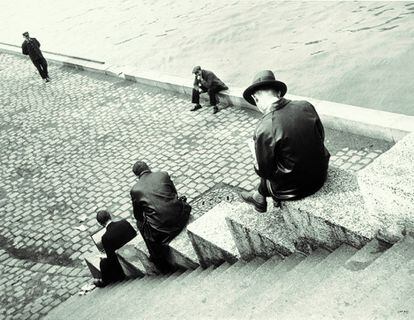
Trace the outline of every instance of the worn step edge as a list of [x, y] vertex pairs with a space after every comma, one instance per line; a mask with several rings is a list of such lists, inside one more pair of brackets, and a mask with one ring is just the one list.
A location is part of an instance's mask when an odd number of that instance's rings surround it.
[[301, 262], [304, 258], [303, 254], [294, 253], [277, 264], [273, 272], [268, 274], [265, 274], [262, 279], [255, 284], [250, 286], [246, 291], [234, 300], [232, 300], [232, 304], [226, 304], [225, 309], [230, 319], [237, 319], [246, 316], [244, 309], [238, 308], [234, 308], [234, 306], [240, 306], [238, 305], [248, 306], [250, 305], [255, 306], [257, 303], [257, 296], [265, 291], [274, 284], [275, 278], [277, 282], [285, 277], [288, 273], [291, 270]]
[[[340, 313], [348, 309], [349, 304], [353, 305], [355, 300], [361, 299], [361, 294], [365, 291], [361, 291], [360, 283], [366, 281], [374, 276], [378, 276], [381, 278], [375, 278], [375, 282], [365, 284], [371, 286], [371, 290], [378, 285], [378, 280], [389, 277], [392, 273], [397, 271], [405, 261], [410, 258], [407, 255], [414, 244], [414, 240], [407, 237], [386, 251], [366, 268], [359, 271], [354, 271], [350, 270], [345, 267], [338, 268], [330, 277], [317, 287], [317, 291], [313, 296], [303, 300], [287, 315], [290, 317], [314, 317], [316, 320], [316, 313], [319, 317], [323, 317], [331, 318], [335, 316], [331, 313]], [[330, 285], [333, 283], [337, 284], [334, 286]]]
[[[307, 274], [306, 280], [301, 285], [293, 286], [288, 290], [283, 297], [279, 297], [273, 304], [275, 308], [272, 308], [275, 318], [285, 319], [286, 315], [285, 312], [289, 312], [289, 309], [298, 301], [313, 294], [316, 286], [322, 282], [332, 274], [339, 267], [344, 265], [357, 251], [357, 249], [348, 245], [344, 244], [331, 253], [320, 263]], [[269, 315], [266, 310], [261, 316], [265, 317]]]

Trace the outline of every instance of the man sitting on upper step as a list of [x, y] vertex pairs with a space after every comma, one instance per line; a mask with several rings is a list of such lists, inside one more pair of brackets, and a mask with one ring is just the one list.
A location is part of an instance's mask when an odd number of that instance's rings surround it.
[[106, 232], [102, 236], [101, 243], [107, 257], [100, 260], [101, 279], [95, 279], [94, 284], [98, 287], [103, 287], [112, 282], [121, 281], [125, 278], [125, 275], [118, 259], [115, 251], [123, 246], [135, 237], [137, 233], [130, 223], [124, 219], [117, 221], [113, 221], [110, 213], [106, 210], [100, 210], [97, 214], [96, 218], [99, 224], [106, 228]]
[[200, 94], [206, 92], [208, 93], [210, 101], [210, 105], [213, 106], [213, 115], [219, 111], [217, 104], [217, 99], [216, 94], [223, 90], [227, 90], [228, 88], [213, 72], [203, 69], [199, 66], [195, 66], [192, 71], [195, 76], [193, 89], [192, 94], [192, 103], [195, 104], [191, 111], [195, 111], [201, 108], [200, 101]]
[[241, 196], [244, 201], [253, 205], [257, 212], [267, 212], [267, 197], [272, 197], [277, 207], [281, 200], [292, 200], [302, 198], [312, 194], [321, 188], [326, 179], [330, 155], [324, 144], [324, 129], [319, 117], [313, 105], [306, 101], [294, 101], [284, 98], [287, 88], [286, 84], [276, 79], [272, 71], [265, 70], [258, 73], [254, 78], [252, 85], [247, 88], [243, 94], [245, 100], [254, 105], [262, 112], [263, 116], [258, 124], [253, 137], [255, 148], [256, 163], [255, 170], [260, 178], [260, 182], [256, 191], [252, 193], [242, 192]]
[[169, 242], [177, 236], [187, 224], [190, 215], [191, 207], [186, 201], [186, 197], [178, 197], [176, 189], [167, 172], [152, 172], [147, 164], [142, 161], [137, 161], [133, 167], [133, 172], [139, 179], [132, 188], [130, 193], [132, 200], [134, 217], [137, 219], [137, 226], [144, 239], [150, 255], [150, 259], [162, 273], [168, 273], [174, 271], [174, 266], [171, 265], [168, 258], [169, 254]]

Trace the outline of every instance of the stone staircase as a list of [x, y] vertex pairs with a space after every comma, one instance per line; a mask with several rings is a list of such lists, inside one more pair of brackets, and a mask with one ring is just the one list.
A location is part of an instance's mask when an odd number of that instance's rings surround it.
[[218, 266], [178, 272], [168, 276], [148, 276], [112, 285], [92, 292], [84, 296], [74, 296], [51, 312], [45, 319], [236, 319], [412, 319], [414, 315], [414, 238], [407, 236], [389, 248], [376, 240], [372, 240], [359, 250], [344, 244], [332, 252], [320, 248], [313, 251], [307, 256], [300, 253], [294, 253], [284, 259], [278, 254], [268, 259], [256, 258], [248, 262], [240, 260], [233, 264], [225, 262]]
[[[407, 149], [396, 145], [392, 150], [377, 159], [366, 170], [384, 169], [384, 159], [389, 159], [388, 166], [399, 166], [393, 170], [376, 170], [382, 174], [391, 172], [387, 178], [363, 171], [357, 176], [336, 168], [330, 168], [327, 182], [320, 191], [302, 200], [283, 202], [282, 208], [271, 208], [261, 215], [244, 203], [224, 201], [202, 213], [198, 212], [195, 220], [190, 222], [186, 229], [170, 243], [171, 251], [170, 260], [182, 271], [166, 276], [161, 276], [149, 259], [145, 244], [137, 237], [117, 252], [126, 274], [133, 279], [93, 291], [85, 296], [74, 296], [53, 310], [46, 318], [51, 320], [66, 319], [414, 319], [414, 240], [412, 206], [412, 157], [395, 155], [398, 150], [405, 153]], [[370, 184], [383, 189], [387, 197], [375, 195], [378, 199], [371, 204]], [[396, 183], [406, 194], [404, 198], [398, 193], [393, 201], [392, 186]], [[414, 133], [403, 140], [403, 146], [408, 142], [414, 147]], [[378, 216], [379, 209], [388, 206], [389, 210]], [[378, 237], [377, 230], [385, 231], [385, 237]], [[405, 201], [402, 209], [397, 205], [400, 198]], [[226, 199], [237, 199], [236, 195], [231, 195]], [[407, 179], [401, 179], [399, 169]]]

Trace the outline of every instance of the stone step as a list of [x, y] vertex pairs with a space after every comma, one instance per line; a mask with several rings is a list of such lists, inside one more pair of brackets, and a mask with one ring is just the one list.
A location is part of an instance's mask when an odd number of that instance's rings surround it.
[[146, 273], [145, 269], [140, 261], [136, 261], [133, 263], [126, 259], [126, 255], [119, 255], [118, 253], [118, 259], [123, 270], [125, 274], [126, 278], [131, 279], [136, 278], [140, 278], [144, 277]]
[[93, 305], [108, 304], [108, 298], [112, 295], [116, 295], [120, 294], [130, 285], [135, 282], [140, 282], [146, 286], [150, 283], [154, 281], [151, 277], [145, 277], [140, 279], [132, 279], [127, 281], [119, 282], [118, 283], [109, 285], [104, 288], [97, 288], [93, 290], [93, 291], [82, 297], [83, 301], [77, 302], [74, 306], [73, 310], [73, 314], [75, 314], [81, 319], [86, 319], [90, 318], [94, 310], [90, 310], [92, 304]]
[[311, 243], [312, 247], [326, 247], [332, 251], [337, 248], [343, 243], [359, 248], [366, 244], [368, 240], [373, 238], [378, 229], [379, 222], [375, 217], [368, 215], [359, 185], [354, 174], [337, 168], [329, 168], [327, 181], [319, 191], [312, 195], [303, 199], [294, 201], [286, 201], [282, 203], [282, 213], [285, 221], [289, 228], [296, 231], [300, 243]]
[[242, 261], [238, 261], [236, 264], [232, 265], [225, 263], [213, 270], [210, 274], [199, 281], [195, 281], [190, 285], [183, 289], [178, 300], [174, 301], [170, 307], [162, 312], [157, 313], [156, 316], [158, 318], [177, 318], [181, 317], [181, 313], [186, 310], [182, 306], [186, 306], [190, 303], [191, 304], [190, 309], [197, 308], [201, 304], [204, 297], [206, 291], [209, 291], [211, 286], [225, 273], [230, 269], [235, 270], [240, 270], [246, 263]]
[[[414, 259], [409, 261], [404, 265], [391, 277], [387, 280], [383, 282], [367, 296], [356, 305], [352, 307], [350, 311], [346, 313], [346, 316], [353, 319], [374, 318], [375, 315], [386, 314], [391, 306], [398, 306], [404, 295], [407, 297], [413, 296], [414, 292]], [[401, 317], [405, 312], [407, 317], [409, 314], [412, 318], [414, 315], [414, 308], [411, 306], [411, 310], [404, 311], [405, 309], [401, 308], [393, 315], [397, 315], [402, 312]], [[394, 317], [389, 316], [390, 319], [394, 319]]]
[[[74, 308], [71, 313], [67, 314], [67, 319], [70, 319], [76, 317], [76, 319], [92, 319], [96, 317], [95, 314], [104, 314], [103, 312], [110, 302], [112, 297], [117, 299], [125, 295], [125, 290], [122, 290], [126, 282], [123, 282], [122, 285], [119, 283], [102, 288], [96, 289], [91, 293], [85, 296], [85, 301]], [[100, 306], [99, 310], [95, 307], [98, 305]]]
[[183, 319], [197, 319], [201, 318], [206, 319], [214, 312], [215, 307], [219, 301], [221, 301], [230, 297], [236, 292], [235, 288], [245, 279], [250, 277], [254, 272], [258, 268], [265, 262], [262, 258], [257, 258], [248, 263], [240, 261], [234, 265], [240, 265], [240, 267], [231, 267], [222, 273], [217, 275], [214, 280], [210, 282], [203, 292], [202, 299], [201, 301], [197, 301], [195, 305], [196, 307], [189, 311], [179, 313], [178, 316]]
[[[294, 253], [279, 263], [275, 264], [271, 272], [265, 273], [262, 277], [257, 279], [256, 283], [252, 283], [240, 296], [235, 299], [232, 299], [232, 305], [227, 305], [225, 309], [224, 309], [229, 319], [240, 319], [256, 310], [258, 302], [258, 297], [265, 292], [268, 292], [272, 288], [274, 284], [280, 281], [286, 276], [288, 272], [295, 268], [298, 264], [304, 260], [305, 256], [298, 253]], [[243, 306], [243, 308], [234, 308], [234, 306]]]
[[128, 262], [128, 264], [141, 272], [145, 274], [154, 275], [160, 274], [155, 266], [149, 259], [149, 255], [148, 250], [143, 239], [139, 234], [137, 236], [121, 248], [116, 251], [117, 255], [123, 260]]
[[[86, 310], [78, 315], [80, 319], [93, 319], [98, 318], [104, 314], [107, 315], [111, 314], [115, 316], [119, 313], [121, 314], [124, 307], [122, 304], [114, 304], [112, 299], [114, 298], [119, 299], [115, 301], [128, 301], [129, 297], [132, 296], [136, 299], [140, 300], [156, 288], [165, 286], [166, 278], [171, 280], [179, 277], [182, 273], [177, 273], [167, 277], [165, 276], [148, 276], [144, 278], [132, 280], [129, 282], [121, 282], [113, 288], [98, 289], [107, 291], [106, 298], [95, 302], [102, 307], [98, 309], [93, 307], [93, 310]], [[146, 278], [148, 281], [141, 281]]]
[[[104, 304], [101, 303], [99, 309], [95, 308], [96, 309], [89, 314], [89, 319], [99, 319], [99, 316], [105, 314], [108, 318], [115, 319], [126, 312], [125, 304], [120, 303], [114, 304], [113, 301], [124, 301], [124, 303], [132, 298], [137, 301], [137, 306], [147, 297], [151, 297], [153, 301], [156, 297], [156, 292], [166, 290], [170, 285], [174, 285], [174, 283], [180, 281], [181, 277], [185, 278], [185, 275], [181, 272], [177, 272], [170, 275], [163, 281], [165, 277], [155, 276], [153, 282], [158, 282], [158, 285], [153, 286], [152, 290], [146, 290], [140, 286], [140, 280], [135, 280], [132, 286], [127, 289], [124, 286], [123, 290], [111, 292]], [[137, 312], [139, 309], [135, 309]], [[115, 298], [118, 300], [113, 300]]]
[[369, 165], [357, 173], [359, 185], [368, 210], [368, 215], [374, 217], [380, 221], [380, 231], [389, 238], [398, 237], [402, 237], [402, 232], [411, 230], [414, 231], [414, 177], [413, 173], [414, 151], [414, 133], [410, 133], [400, 140], [389, 150], [378, 157]]
[[251, 317], [255, 318], [262, 315], [265, 310], [269, 311], [269, 315], [272, 319], [273, 315], [272, 308], [269, 309], [269, 306], [281, 297], [284, 296], [286, 291], [289, 291], [290, 287], [298, 283], [304, 283], [306, 280], [307, 273], [318, 266], [330, 253], [330, 252], [324, 249], [320, 248], [314, 251], [296, 266], [289, 272], [279, 281], [275, 282], [273, 286], [266, 293], [264, 292], [256, 298], [261, 302], [257, 304], [254, 312], [251, 313]]
[[216, 306], [220, 304], [221, 302], [226, 301], [230, 298], [238, 296], [243, 287], [243, 283], [252, 277], [258, 268], [266, 262], [262, 258], [257, 258], [245, 264], [241, 269], [236, 272], [229, 270], [228, 272], [224, 272], [222, 277], [220, 277], [213, 283], [209, 292], [206, 292], [205, 297], [202, 304], [192, 310], [192, 312], [186, 312], [183, 318], [190, 319], [197, 319], [202, 318], [206, 319], [208, 318], [215, 319], [221, 314], [217, 314], [217, 310]]
[[[174, 302], [181, 291], [183, 287], [184, 288], [201, 274], [200, 270], [190, 270], [192, 269], [186, 271], [179, 277], [171, 281], [165, 286], [161, 288], [156, 288], [152, 291], [143, 299], [142, 298], [142, 303], [146, 303], [150, 306], [158, 306], [153, 310], [149, 307], [144, 310], [140, 311], [139, 315], [143, 318], [151, 318], [155, 317], [158, 308], [161, 310], [168, 309], [170, 304]], [[133, 312], [129, 313], [132, 318], [132, 313]], [[135, 312], [139, 312], [138, 308]], [[162, 302], [162, 304], [158, 303]]]
[[[213, 277], [218, 272], [225, 270], [230, 266], [225, 264], [215, 269], [213, 265], [206, 269], [202, 269], [202, 273], [198, 273], [198, 270], [192, 272], [197, 272], [198, 274], [199, 275], [189, 280], [186, 286], [182, 288], [182, 290], [179, 294], [175, 295], [174, 299], [167, 300], [160, 300], [160, 297], [163, 297], [163, 291], [158, 290], [155, 294], [159, 297], [155, 300], [152, 295], [142, 302], [146, 305], [151, 305], [151, 308], [141, 311], [142, 319], [157, 319], [166, 313], [171, 313], [172, 317], [177, 311], [175, 310], [180, 310], [180, 306], [186, 303], [190, 296], [191, 298], [193, 293], [203, 289], [204, 283]], [[162, 307], [160, 303], [162, 302], [165, 306], [166, 303], [169, 307]], [[192, 294], [188, 294], [190, 291]]]
[[240, 257], [232, 237], [225, 220], [226, 215], [232, 205], [226, 202], [222, 202], [210, 210], [194, 222], [188, 225], [187, 230], [201, 266], [206, 267], [213, 265], [219, 265], [224, 262], [235, 263]]
[[257, 213], [252, 207], [247, 204], [238, 202], [233, 204], [227, 214], [226, 221], [240, 255], [243, 259], [248, 261], [258, 256], [267, 259], [276, 254], [287, 256], [299, 249], [302, 251], [309, 252], [308, 246], [295, 248], [296, 238], [293, 232], [287, 226], [281, 214], [280, 209], [276, 208], [265, 213]]
[[382, 308], [376, 311], [371, 315], [371, 319], [380, 320], [384, 319], [401, 320], [412, 320], [414, 312], [414, 292], [412, 291], [408, 293], [398, 294], [399, 300], [391, 300], [396, 304], [392, 305], [387, 303], [387, 308]]
[[90, 254], [85, 254], [84, 257], [84, 261], [90, 272], [92, 278], [101, 278], [100, 264], [101, 256], [100, 254], [92, 253]]
[[224, 317], [229, 317], [233, 311], [234, 307], [240, 304], [236, 301], [241, 297], [249, 290], [260, 282], [264, 278], [273, 273], [277, 270], [279, 264], [283, 261], [282, 257], [277, 255], [272, 257], [265, 262], [261, 265], [248, 277], [242, 280], [238, 286], [238, 292], [232, 296], [226, 296], [226, 298], [219, 301], [214, 305], [215, 313], [223, 316]]
[[191, 241], [189, 236], [187, 232], [187, 228], [185, 228], [177, 237], [172, 240], [169, 244], [171, 252], [170, 256], [170, 260], [172, 264], [184, 269], [197, 269], [200, 265], [198, 258]]
[[[114, 292], [118, 290], [122, 290], [123, 286], [133, 282], [133, 280], [130, 280], [108, 285], [104, 288], [96, 288], [90, 292], [83, 296], [75, 295], [70, 298], [66, 301], [51, 311], [46, 318], [49, 319], [70, 319], [72, 315], [76, 314], [79, 319], [83, 318], [88, 319], [91, 312], [91, 305], [105, 303], [110, 295]], [[144, 283], [147, 283], [154, 280], [147, 277], [145, 277], [138, 280]]]
[[409, 260], [414, 257], [414, 250], [411, 249], [414, 244], [414, 238], [407, 237], [386, 251], [365, 269], [359, 270], [351, 270], [344, 267], [339, 268], [327, 279], [322, 284], [317, 287], [313, 296], [302, 300], [292, 308], [287, 318], [332, 319], [338, 317], [364, 298], [384, 281], [393, 275], [402, 266]]
[[291, 285], [289, 289], [285, 291], [284, 295], [280, 297], [259, 316], [264, 318], [271, 313], [273, 318], [282, 319], [286, 319], [287, 317], [285, 313], [289, 312], [294, 303], [314, 294], [315, 288], [316, 287], [333, 273], [339, 267], [344, 265], [349, 258], [359, 251], [355, 248], [345, 244], [343, 244], [307, 273], [305, 281], [296, 281]]
[[245, 269], [246, 262], [240, 260], [231, 266], [229, 263], [224, 263], [223, 266], [218, 267], [211, 277], [208, 278], [197, 286], [192, 288], [191, 290], [185, 290], [184, 294], [191, 298], [183, 302], [185, 303], [177, 307], [173, 313], [164, 314], [164, 317], [174, 317], [182, 319], [185, 319], [191, 316], [193, 312], [198, 312], [202, 306], [206, 304], [208, 299], [213, 297], [221, 292], [225, 286], [223, 283], [225, 279], [235, 274], [243, 275], [249, 270]]

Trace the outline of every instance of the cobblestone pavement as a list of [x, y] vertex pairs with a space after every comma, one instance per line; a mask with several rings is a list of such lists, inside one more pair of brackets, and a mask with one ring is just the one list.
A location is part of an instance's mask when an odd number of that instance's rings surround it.
[[[226, 108], [214, 116], [208, 107], [196, 112], [189, 112], [190, 105], [186, 97], [113, 78], [94, 75], [68, 68], [50, 66], [51, 83], [43, 84], [29, 60], [0, 53], [0, 173], [0, 214], [2, 222], [0, 226], [0, 290], [2, 294], [0, 301], [0, 318], [15, 319], [39, 318], [78, 289], [89, 280], [86, 268], [82, 263], [82, 256], [93, 248], [89, 234], [99, 229], [94, 217], [97, 209], [107, 208], [118, 216], [131, 217], [129, 190], [133, 183], [132, 164], [138, 159], [145, 159], [153, 168], [169, 171], [179, 191], [192, 201], [219, 183], [250, 190], [257, 182], [252, 166], [251, 154], [245, 142], [252, 134], [258, 115], [245, 110]], [[391, 146], [386, 142], [326, 130], [327, 143], [332, 155], [332, 164], [355, 172]]]

